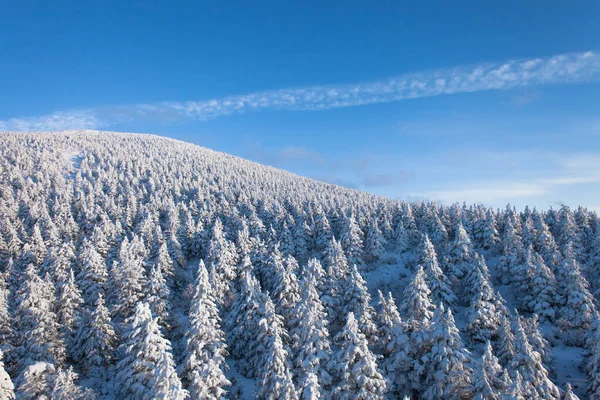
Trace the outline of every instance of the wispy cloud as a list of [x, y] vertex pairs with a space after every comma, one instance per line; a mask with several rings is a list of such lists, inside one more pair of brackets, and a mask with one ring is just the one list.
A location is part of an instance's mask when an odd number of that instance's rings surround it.
[[497, 160], [504, 160], [504, 163], [496, 163], [493, 155], [486, 153], [490, 164], [499, 165], [506, 170], [506, 174], [523, 169], [529, 169], [524, 161], [517, 165], [510, 165], [519, 158], [538, 163], [540, 168], [529, 173], [533, 175], [527, 178], [520, 177], [516, 174], [504, 178], [488, 179], [477, 182], [464, 182], [460, 181], [450, 182], [447, 187], [415, 194], [430, 199], [448, 203], [460, 202], [464, 201], [498, 205], [504, 202], [515, 202], [521, 199], [528, 199], [544, 197], [551, 198], [560, 195], [564, 196], [565, 191], [571, 190], [578, 185], [587, 185], [600, 183], [600, 153], [562, 155], [532, 151], [528, 152], [498, 153]]
[[170, 102], [92, 108], [80, 110], [69, 110], [38, 117], [13, 118], [0, 122], [0, 130], [50, 130], [80, 128], [103, 128], [119, 122], [139, 119], [158, 118], [170, 121], [182, 117], [203, 120], [229, 115], [264, 110], [295, 110], [310, 111], [363, 105], [442, 95], [492, 90], [500, 90], [563, 83], [580, 83], [600, 80], [600, 54], [593, 52], [584, 52], [524, 60], [514, 60], [498, 63], [485, 63], [468, 67], [461, 67], [403, 75], [375, 82], [341, 85], [331, 85], [275, 90], [202, 101]]

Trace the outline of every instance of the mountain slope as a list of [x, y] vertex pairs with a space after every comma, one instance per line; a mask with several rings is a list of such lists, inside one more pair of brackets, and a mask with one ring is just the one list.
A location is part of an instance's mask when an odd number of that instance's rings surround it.
[[[599, 293], [600, 244], [597, 214], [584, 209], [501, 211], [483, 207], [400, 202], [320, 182], [187, 143], [156, 136], [92, 131], [68, 131], [51, 133], [0, 133], [0, 339], [5, 365], [19, 397], [50, 396], [120, 398], [219, 398], [226, 392], [246, 398], [320, 398], [391, 398], [418, 394], [424, 398], [492, 398], [507, 395], [529, 398], [561, 398], [569, 381], [583, 398], [590, 382], [592, 399], [600, 353], [595, 294]], [[589, 375], [577, 369], [587, 348]]]

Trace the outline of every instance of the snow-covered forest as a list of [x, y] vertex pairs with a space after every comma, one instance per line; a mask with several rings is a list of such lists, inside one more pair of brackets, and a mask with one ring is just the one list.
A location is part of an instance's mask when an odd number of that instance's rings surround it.
[[52, 133], [0, 133], [0, 399], [387, 399], [600, 399], [600, 218], [585, 208], [497, 210], [475, 205], [400, 202], [316, 181], [194, 145], [155, 136], [86, 131]]

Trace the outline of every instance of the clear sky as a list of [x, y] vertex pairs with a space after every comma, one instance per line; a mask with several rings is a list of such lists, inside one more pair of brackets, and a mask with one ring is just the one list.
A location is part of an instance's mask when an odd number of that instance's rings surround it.
[[600, 209], [600, 4], [597, 0], [557, 1], [311, 1], [120, 1], [25, 1], [1, 3], [0, 22], [0, 130], [51, 130], [85, 128], [154, 133], [188, 141], [311, 177], [396, 198], [476, 202], [501, 207], [510, 202], [522, 208], [527, 203], [544, 209], [562, 202]]

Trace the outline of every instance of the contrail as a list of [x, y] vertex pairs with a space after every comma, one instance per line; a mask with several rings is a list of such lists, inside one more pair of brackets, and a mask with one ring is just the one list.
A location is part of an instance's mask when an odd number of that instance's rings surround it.
[[13, 118], [0, 122], [0, 130], [34, 131], [85, 128], [104, 128], [119, 122], [152, 119], [165, 120], [187, 118], [205, 120], [228, 115], [263, 110], [285, 110], [310, 111], [398, 101], [409, 99], [461, 93], [494, 90], [505, 90], [522, 87], [556, 84], [568, 84], [600, 81], [600, 53], [589, 52], [556, 55], [551, 57], [493, 63], [485, 63], [467, 67], [462, 67], [407, 74], [379, 81], [353, 84], [315, 86], [267, 91], [202, 101], [168, 102], [67, 110], [36, 117]]

